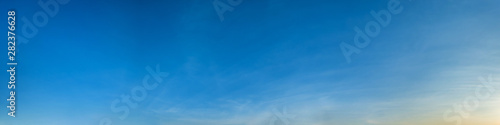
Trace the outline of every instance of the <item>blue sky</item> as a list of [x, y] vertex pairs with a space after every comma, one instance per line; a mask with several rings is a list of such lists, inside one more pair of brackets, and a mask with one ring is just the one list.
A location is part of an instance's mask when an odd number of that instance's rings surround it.
[[[310, 1], [290, 1], [278, 0], [256, 1], [243, 0], [233, 11], [224, 13], [224, 21], [220, 21], [211, 0], [172, 1], [72, 0], [68, 3], [59, 6], [59, 12], [44, 26], [38, 28], [38, 33], [26, 43], [18, 44], [18, 65], [16, 90], [18, 101], [17, 117], [13, 119], [6, 115], [0, 116], [0, 124], [11, 125], [81, 125], [98, 124], [102, 118], [110, 118], [114, 124], [127, 125], [143, 124], [160, 125], [268, 125], [276, 116], [273, 109], [283, 113], [285, 108], [290, 115], [289, 121], [291, 125], [324, 125], [341, 124], [366, 125], [454, 124], [443, 120], [443, 113], [457, 103], [474, 94], [475, 87], [482, 84], [478, 78], [492, 76], [493, 81], [499, 81], [500, 42], [499, 2], [491, 0], [470, 1], [466, 0], [443, 0], [439, 1], [423, 0], [400, 0], [403, 11], [393, 16], [389, 26], [381, 28], [379, 36], [371, 38], [372, 42], [358, 54], [353, 54], [348, 64], [338, 45], [342, 42], [353, 44], [354, 26], [363, 27], [366, 23], [374, 20], [369, 11], [386, 9], [388, 0], [378, 1], [363, 0], [343, 1], [316, 0]], [[162, 72], [170, 73], [156, 89], [148, 90], [146, 98], [138, 103], [138, 108], [130, 108], [130, 115], [123, 120], [118, 118], [123, 112], [113, 112], [110, 105], [122, 95], [129, 94], [134, 87], [142, 85], [143, 78], [149, 74], [145, 67], [154, 67], [158, 64]], [[488, 125], [500, 125], [500, 95], [493, 92], [490, 98], [481, 100], [477, 110], [466, 112], [471, 116], [462, 120], [463, 124]], [[33, 1], [1, 1], [2, 10], [15, 8], [18, 21], [18, 36], [22, 36], [22, 16], [32, 21], [32, 15], [43, 10]], [[277, 120], [276, 125], [284, 125], [284, 121]], [[7, 95], [8, 91], [5, 87], [1, 92]], [[494, 82], [495, 87], [500, 91], [500, 85]], [[7, 82], [7, 74], [2, 79]], [[7, 112], [7, 108], [2, 108], [2, 112]]]

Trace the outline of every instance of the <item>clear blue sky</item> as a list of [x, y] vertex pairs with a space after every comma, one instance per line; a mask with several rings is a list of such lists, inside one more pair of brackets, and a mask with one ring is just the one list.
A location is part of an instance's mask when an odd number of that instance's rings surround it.
[[[350, 124], [354, 125], [377, 124], [391, 125], [416, 124], [453, 124], [443, 120], [443, 113], [456, 103], [460, 103], [467, 97], [474, 94], [475, 86], [480, 85], [478, 78], [492, 75], [494, 81], [499, 81], [500, 41], [500, 1], [488, 0], [471, 1], [467, 0], [400, 0], [403, 10], [398, 14], [392, 15], [391, 22], [385, 27], [381, 27], [379, 35], [371, 37], [371, 43], [358, 54], [352, 54], [350, 64], [346, 60], [339, 45], [344, 42], [354, 46], [353, 39], [356, 34], [354, 27], [364, 27], [369, 21], [375, 21], [369, 11], [387, 9], [388, 0], [350, 0], [343, 1], [321, 0], [297, 1], [275, 0], [258, 1], [246, 0], [234, 7], [234, 11], [224, 13], [224, 21], [220, 20], [213, 6], [213, 0], [164, 1], [154, 0], [72, 0], [64, 5], [59, 5], [59, 11], [54, 17], [50, 17], [46, 25], [38, 28], [38, 33], [27, 42], [18, 44], [17, 99], [17, 116], [13, 119], [7, 116], [7, 108], [0, 109], [5, 115], [0, 115], [0, 125], [98, 125], [101, 119], [110, 118], [115, 125], [266, 125], [275, 118], [274, 108], [280, 113], [285, 108], [290, 115], [290, 125], [317, 125]], [[110, 107], [113, 101], [130, 92], [134, 87], [142, 85], [143, 78], [148, 75], [147, 66], [155, 67], [158, 63], [161, 71], [170, 73], [157, 88], [147, 91], [147, 97], [134, 108], [130, 108], [130, 114], [124, 120], [120, 120], [121, 112], [113, 112]], [[471, 116], [462, 121], [468, 124], [500, 125], [500, 96], [495, 92], [489, 99], [481, 100], [478, 109], [468, 112]], [[16, 10], [18, 30], [18, 36], [22, 36], [23, 16], [32, 22], [34, 13], [43, 12], [37, 2], [26, 0], [0, 2], [3, 13], [12, 8]], [[6, 86], [0, 92], [6, 100], [8, 92]], [[4, 73], [3, 81], [7, 81], [8, 74]], [[500, 85], [495, 83], [498, 93]], [[284, 125], [283, 121], [274, 125]]]

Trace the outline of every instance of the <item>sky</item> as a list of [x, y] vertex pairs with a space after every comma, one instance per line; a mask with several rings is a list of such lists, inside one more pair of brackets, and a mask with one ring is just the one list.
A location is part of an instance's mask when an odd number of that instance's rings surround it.
[[[1, 108], [0, 125], [225, 125], [456, 125], [500, 125], [500, 49], [500, 1], [490, 0], [355, 0], [345, 1], [319, 0], [301, 1], [267, 0], [254, 1], [246, 0], [195, 0], [175, 1], [145, 0], [39, 0], [43, 2], [58, 3], [48, 9], [59, 8], [49, 14], [36, 0], [0, 1], [2, 11], [16, 10], [17, 58], [18, 64], [16, 74], [16, 119], [7, 115], [8, 108]], [[370, 12], [388, 11], [394, 2], [399, 2], [400, 12], [396, 14], [392, 13], [388, 25], [382, 26]], [[377, 34], [368, 36], [370, 42], [364, 48], [355, 43], [360, 42], [356, 27], [368, 35], [365, 28], [371, 21], [380, 27]], [[359, 51], [350, 55], [348, 61], [343, 49], [346, 45], [353, 46]], [[233, 9], [220, 15], [215, 4]], [[7, 99], [9, 90], [3, 87], [0, 91]], [[26, 29], [30, 24], [35, 26], [36, 33]], [[132, 105], [123, 100], [124, 96], [130, 98]], [[8, 81], [8, 73], [4, 73], [3, 81]], [[144, 83], [158, 86], [148, 88]], [[466, 109], [457, 111], [456, 106]]]

